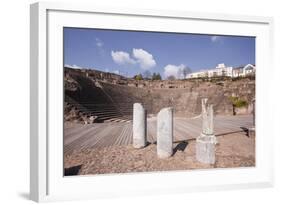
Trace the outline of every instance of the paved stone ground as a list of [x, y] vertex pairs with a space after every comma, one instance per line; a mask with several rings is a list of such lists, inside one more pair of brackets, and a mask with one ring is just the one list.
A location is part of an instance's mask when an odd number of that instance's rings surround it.
[[[123, 146], [132, 144], [132, 123], [112, 123], [97, 123], [85, 125], [77, 124], [65, 123], [64, 130], [64, 153], [69, 154], [76, 150], [97, 148], [96, 149], [114, 146]], [[240, 132], [244, 133], [244, 129], [252, 126], [252, 115], [239, 115], [235, 116], [214, 116], [214, 131], [217, 136], [223, 135], [229, 133], [236, 133]], [[202, 128], [202, 122], [200, 117], [194, 118], [182, 118], [176, 117], [174, 120], [174, 141], [181, 141], [194, 139], [200, 135]], [[147, 132], [148, 130], [147, 138], [150, 143], [155, 143], [157, 134], [156, 132], [157, 126], [157, 121], [155, 116], [147, 119]]]
[[64, 163], [65, 169], [65, 175], [85, 175], [104, 174], [117, 173], [140, 172], [179, 170], [205, 169], [210, 168], [223, 168], [246, 167], [255, 166], [255, 138], [249, 138], [244, 132], [221, 135], [217, 137], [218, 141], [216, 148], [216, 161], [214, 165], [207, 165], [197, 162], [195, 158], [195, 139], [174, 143], [174, 152], [173, 156], [167, 159], [161, 159], [157, 158], [156, 147], [155, 143], [150, 144], [142, 149], [135, 149], [130, 145], [123, 145], [98, 148], [86, 148], [74, 151], [70, 153], [65, 153], [65, 159]]

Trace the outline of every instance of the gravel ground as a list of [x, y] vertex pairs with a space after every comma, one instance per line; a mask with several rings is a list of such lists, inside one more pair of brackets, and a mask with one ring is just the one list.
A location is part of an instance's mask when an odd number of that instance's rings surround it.
[[167, 159], [161, 159], [157, 158], [156, 148], [156, 144], [150, 144], [142, 149], [134, 149], [132, 145], [126, 146], [116, 146], [94, 149], [75, 150], [70, 154], [64, 156], [65, 175], [86, 175], [101, 174], [118, 173], [154, 171], [185, 170], [195, 169], [218, 168], [245, 167], [255, 166], [255, 138], [251, 137], [251, 138], [241, 134], [231, 134], [217, 137], [218, 141], [216, 148], [216, 161], [214, 165], [208, 165], [197, 162], [195, 158], [195, 140], [191, 140], [186, 142], [174, 143], [174, 155]]

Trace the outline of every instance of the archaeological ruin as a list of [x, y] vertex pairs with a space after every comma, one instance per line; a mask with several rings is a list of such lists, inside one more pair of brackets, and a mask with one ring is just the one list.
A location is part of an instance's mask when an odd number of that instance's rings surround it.
[[167, 158], [171, 156], [172, 156], [173, 152], [173, 108], [171, 107], [167, 108], [165, 108], [161, 109], [157, 116], [157, 154], [159, 158]]
[[202, 121], [202, 131], [200, 135], [196, 139], [196, 159], [201, 162], [203, 163], [210, 164], [214, 164], [215, 162], [215, 146], [217, 141], [215, 136], [214, 133], [214, 124], [213, 109], [213, 105], [211, 104], [207, 104], [208, 99], [204, 98], [203, 100], [202, 98], [202, 111], [201, 115]]
[[146, 116], [146, 111], [143, 106], [139, 103], [134, 103], [133, 108], [133, 146], [136, 148], [141, 148], [146, 146], [147, 142], [147, 135], [146, 137], [147, 131], [146, 132], [147, 127]]
[[133, 108], [133, 104], [136, 102], [142, 103], [147, 111], [147, 115], [155, 115], [164, 107], [168, 107], [173, 106], [175, 116], [188, 117], [193, 117], [201, 114], [201, 98], [208, 98], [209, 103], [213, 104], [215, 114], [232, 115], [234, 109], [231, 101], [231, 97], [236, 97], [245, 102], [243, 106], [238, 107], [234, 110], [236, 114], [248, 114], [252, 113], [252, 100], [255, 94], [255, 81], [247, 78], [236, 80], [232, 79], [228, 80], [203, 81], [202, 79], [190, 80], [137, 80], [110, 73], [92, 70], [72, 69], [65, 67], [65, 93], [64, 100], [65, 104], [64, 115], [65, 121], [73, 121], [87, 124], [94, 122], [119, 122], [132, 120]]
[[76, 69], [65, 67], [64, 74], [64, 145], [65, 167], [76, 166], [78, 162], [83, 164], [80, 174], [90, 174], [118, 172], [190, 169], [202, 168], [255, 166], [255, 131], [254, 127], [255, 115], [255, 79], [246, 77], [237, 79], [233, 78], [224, 78], [172, 80], [138, 80], [111, 73], [94, 70]]

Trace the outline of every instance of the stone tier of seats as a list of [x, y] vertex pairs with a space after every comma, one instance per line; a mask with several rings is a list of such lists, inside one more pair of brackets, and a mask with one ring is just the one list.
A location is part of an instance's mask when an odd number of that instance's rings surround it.
[[124, 120], [131, 120], [133, 112], [133, 103], [142, 103], [147, 111], [148, 114], [157, 114], [163, 107], [173, 107], [175, 116], [184, 117], [194, 117], [200, 115], [201, 111], [201, 98], [208, 98], [210, 103], [214, 105], [215, 114], [232, 114], [233, 107], [229, 99], [232, 96], [238, 96], [250, 103], [254, 96], [255, 86], [254, 82], [248, 80], [229, 82], [216, 83], [208, 82], [196, 83], [198, 82], [190, 83], [188, 87], [171, 89], [167, 88], [143, 88], [116, 84], [93, 78], [78, 72], [69, 73], [69, 77], [75, 82], [76, 90], [66, 89], [65, 92], [65, 96], [73, 100], [64, 100], [66, 101], [88, 116], [97, 116], [100, 122]]
[[77, 75], [78, 76], [72, 76], [79, 84], [82, 87], [78, 90], [73, 92], [65, 90], [65, 102], [71, 106], [78, 110], [88, 117], [94, 116], [97, 117], [96, 122], [111, 122], [130, 121], [132, 117], [132, 103], [123, 103], [121, 102], [115, 103], [108, 93], [107, 93], [100, 87], [96, 86], [96, 82], [95, 82], [90, 79], [86, 77]]

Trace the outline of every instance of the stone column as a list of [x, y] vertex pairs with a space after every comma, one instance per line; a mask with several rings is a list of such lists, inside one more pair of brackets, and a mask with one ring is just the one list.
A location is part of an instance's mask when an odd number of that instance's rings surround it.
[[213, 115], [213, 105], [211, 105], [207, 104], [207, 99], [205, 98], [206, 99], [202, 99], [202, 132], [200, 136], [196, 138], [196, 158], [199, 162], [209, 164], [214, 164], [215, 162], [215, 146], [217, 142], [214, 134]]
[[138, 103], [134, 103], [133, 108], [133, 146], [136, 148], [141, 148], [145, 147], [147, 143], [146, 126], [146, 111], [142, 105], [143, 104]]
[[159, 158], [167, 158], [171, 156], [172, 156], [173, 152], [173, 108], [171, 107], [167, 107], [169, 108], [164, 108], [158, 113], [157, 118], [157, 154]]
[[255, 99], [252, 100], [253, 112], [252, 110], [253, 118], [253, 127], [252, 125], [249, 129], [248, 127], [248, 137], [255, 137]]
[[253, 125], [255, 128], [255, 99], [252, 100], [253, 110]]
[[207, 116], [207, 108], [206, 110], [207, 102], [208, 99], [207, 98], [203, 98], [201, 101], [201, 108], [202, 106], [201, 110], [202, 124], [202, 130], [206, 130], [204, 129], [208, 126], [206, 124], [207, 120], [206, 122]]
[[208, 135], [212, 135], [213, 133], [213, 105], [207, 105], [207, 98], [203, 98], [205, 99], [202, 99], [202, 133]]

